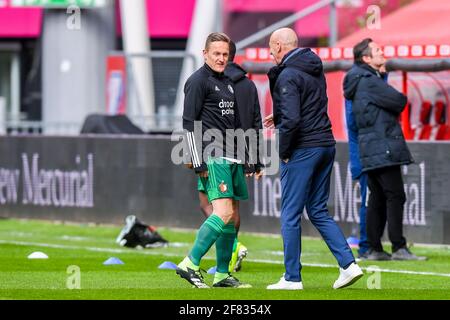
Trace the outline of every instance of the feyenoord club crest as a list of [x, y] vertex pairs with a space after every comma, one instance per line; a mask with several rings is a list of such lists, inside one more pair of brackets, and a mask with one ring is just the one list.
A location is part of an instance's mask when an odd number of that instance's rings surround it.
[[234, 91], [231, 85], [228, 85], [228, 88], [231, 93], [234, 94]]
[[224, 193], [226, 192], [228, 188], [226, 184], [225, 185], [224, 181], [222, 181], [219, 186], [219, 188], [220, 192]]

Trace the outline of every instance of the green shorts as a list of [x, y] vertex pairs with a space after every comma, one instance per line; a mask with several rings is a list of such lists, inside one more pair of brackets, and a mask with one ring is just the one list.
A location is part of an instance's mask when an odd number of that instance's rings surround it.
[[248, 199], [248, 193], [244, 170], [244, 166], [221, 158], [214, 158], [207, 161], [208, 172], [208, 178], [198, 177], [198, 191], [202, 192], [207, 194], [209, 202], [211, 202], [216, 199], [225, 198], [231, 198], [235, 200], [244, 200]]

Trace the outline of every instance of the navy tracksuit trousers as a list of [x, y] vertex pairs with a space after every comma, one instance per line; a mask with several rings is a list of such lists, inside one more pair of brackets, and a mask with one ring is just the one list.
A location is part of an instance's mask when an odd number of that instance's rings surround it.
[[281, 230], [284, 249], [285, 279], [289, 281], [301, 281], [301, 265], [300, 261], [301, 249], [301, 216], [305, 206], [310, 220], [318, 230], [338, 262], [339, 266], [343, 268], [355, 261], [353, 254], [342, 232], [334, 220], [328, 213], [327, 203], [329, 197], [330, 181], [335, 155], [335, 146], [319, 147], [303, 148], [295, 150], [287, 164], [281, 161], [281, 170], [282, 205], [281, 216]]

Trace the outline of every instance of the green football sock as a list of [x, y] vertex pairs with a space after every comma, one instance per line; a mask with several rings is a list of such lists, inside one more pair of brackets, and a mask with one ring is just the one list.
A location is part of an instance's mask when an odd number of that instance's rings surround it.
[[233, 252], [236, 250], [236, 249], [238, 242], [237, 234], [234, 240], [232, 253]]
[[195, 271], [198, 271], [199, 269], [199, 265], [195, 265], [190, 259], [189, 257], [185, 257], [182, 262], [178, 264], [178, 268], [179, 267], [184, 270], [186, 270], [186, 268], [189, 268]]
[[233, 248], [236, 237], [236, 231], [233, 222], [229, 222], [223, 229], [222, 235], [217, 239], [216, 243], [216, 247], [217, 267], [216, 272], [223, 273], [228, 273], [230, 260], [233, 252]]
[[212, 245], [219, 237], [221, 235], [225, 225], [222, 219], [218, 215], [212, 214], [202, 225], [199, 229], [197, 235], [194, 245], [188, 257], [192, 262], [195, 265], [199, 266], [201, 258], [206, 254]]

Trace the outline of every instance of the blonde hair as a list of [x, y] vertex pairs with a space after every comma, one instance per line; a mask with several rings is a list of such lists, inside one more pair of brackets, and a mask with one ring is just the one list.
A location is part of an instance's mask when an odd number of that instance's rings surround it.
[[206, 40], [205, 45], [205, 50], [208, 50], [211, 43], [214, 42], [219, 42], [217, 41], [224, 42], [230, 44], [230, 38], [224, 33], [223, 33], [216, 32], [209, 34]]

